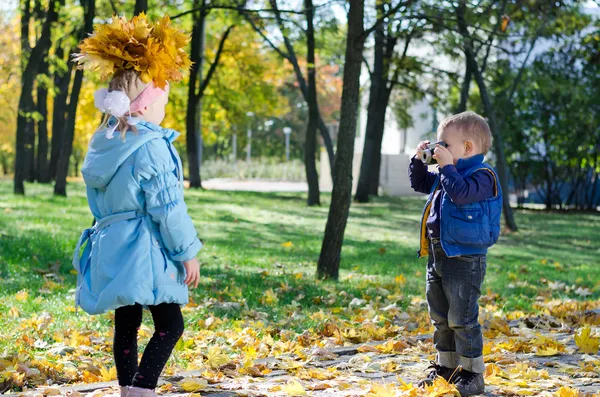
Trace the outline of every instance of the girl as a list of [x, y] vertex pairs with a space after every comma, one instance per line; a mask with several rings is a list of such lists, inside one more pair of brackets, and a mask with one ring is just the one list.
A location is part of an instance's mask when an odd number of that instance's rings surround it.
[[[113, 352], [122, 397], [152, 397], [159, 376], [185, 327], [180, 306], [188, 302], [188, 286], [197, 287], [199, 280], [199, 264], [195, 257], [202, 245], [198, 238], [183, 199], [183, 178], [181, 161], [172, 143], [180, 133], [159, 126], [164, 117], [169, 91], [164, 75], [181, 76], [180, 70], [190, 65], [186, 54], [177, 46], [186, 44], [185, 36], [171, 27], [167, 17], [156, 25], [148, 24], [143, 14], [130, 22], [115, 17], [110, 25], [95, 26], [95, 33], [82, 43], [76, 60], [85, 67], [93, 69], [101, 62], [113, 62], [113, 75], [107, 89], [98, 90], [95, 95], [96, 106], [106, 114], [104, 122], [92, 137], [82, 170], [90, 209], [96, 220], [93, 227], [84, 231], [77, 245], [73, 262], [78, 274], [76, 304], [92, 315], [115, 309], [115, 326]], [[151, 311], [155, 330], [138, 365], [137, 331], [142, 321], [143, 305]], [[151, 51], [160, 51], [160, 57]], [[162, 48], [153, 48], [158, 43]]]

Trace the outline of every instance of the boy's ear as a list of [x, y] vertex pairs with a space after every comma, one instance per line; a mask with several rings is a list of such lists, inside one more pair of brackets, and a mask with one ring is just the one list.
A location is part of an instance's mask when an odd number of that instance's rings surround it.
[[468, 140], [466, 141], [465, 142], [465, 154], [468, 155], [473, 153], [474, 148], [474, 144], [472, 141]]

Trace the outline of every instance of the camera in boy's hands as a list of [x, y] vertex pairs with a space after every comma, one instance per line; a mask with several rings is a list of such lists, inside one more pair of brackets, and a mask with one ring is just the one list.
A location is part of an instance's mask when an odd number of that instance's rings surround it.
[[420, 160], [424, 163], [430, 165], [436, 164], [437, 160], [433, 157], [436, 145], [441, 145], [439, 146], [447, 147], [446, 143], [442, 141], [437, 142], [433, 143], [422, 146], [420, 146], [420, 150], [417, 151], [417, 155]]

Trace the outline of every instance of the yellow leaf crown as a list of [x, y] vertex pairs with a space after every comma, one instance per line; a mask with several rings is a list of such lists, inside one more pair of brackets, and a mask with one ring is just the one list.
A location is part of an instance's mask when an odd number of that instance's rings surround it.
[[94, 32], [79, 44], [80, 52], [74, 55], [74, 60], [81, 69], [99, 71], [102, 79], [107, 78], [119, 70], [132, 69], [138, 73], [142, 81], [146, 83], [153, 81], [157, 87], [164, 88], [167, 81], [180, 81], [183, 77], [182, 71], [189, 69], [191, 65], [188, 55], [184, 48], [189, 40], [189, 35], [173, 27], [169, 17], [165, 15], [161, 20], [155, 23], [148, 22], [143, 12], [129, 21], [122, 17], [113, 16], [111, 23], [95, 25]]

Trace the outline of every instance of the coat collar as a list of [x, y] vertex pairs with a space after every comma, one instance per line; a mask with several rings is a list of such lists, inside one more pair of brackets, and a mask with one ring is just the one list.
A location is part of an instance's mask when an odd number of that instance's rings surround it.
[[140, 126], [144, 126], [143, 127], [152, 131], [158, 132], [164, 135], [171, 143], [176, 140], [179, 136], [181, 134], [177, 131], [172, 129], [164, 128], [161, 127], [153, 123], [146, 121], [142, 120], [136, 125]]
[[463, 171], [476, 165], [481, 164], [483, 163], [484, 157], [482, 154], [478, 154], [467, 158], [462, 158], [458, 160], [456, 166], [457, 170], [462, 171]]

